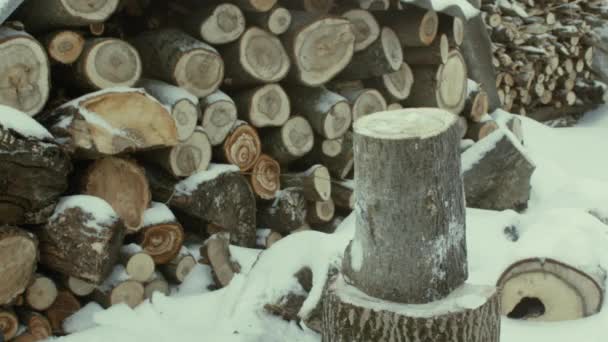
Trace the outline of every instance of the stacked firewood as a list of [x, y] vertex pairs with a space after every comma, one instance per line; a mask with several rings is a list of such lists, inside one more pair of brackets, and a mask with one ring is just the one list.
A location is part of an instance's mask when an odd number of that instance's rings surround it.
[[484, 19], [493, 43], [493, 63], [497, 71], [496, 85], [504, 109], [511, 112], [528, 115], [541, 121], [587, 111], [602, 102], [603, 88], [595, 82], [593, 71], [594, 44], [592, 29], [604, 20], [605, 12], [600, 11], [603, 0], [582, 1], [568, 0], [552, 1], [548, 0], [508, 1], [484, 0], [482, 7]]
[[[1, 84], [0, 99], [0, 111], [0, 226], [0, 264], [0, 277], [8, 281], [0, 289], [0, 327], [6, 339], [29, 341], [63, 333], [62, 321], [90, 300], [107, 307], [122, 302], [134, 307], [157, 291], [168, 294], [170, 286], [181, 283], [198, 261], [212, 266], [217, 286], [225, 286], [240, 267], [230, 259], [229, 244], [252, 248], [267, 248], [286, 235], [309, 229], [331, 232], [354, 205], [352, 182], [353, 154], [351, 125], [356, 118], [375, 112], [404, 107], [439, 107], [462, 116], [462, 132], [477, 140], [486, 134], [473, 124], [467, 133], [467, 122], [479, 123], [488, 106], [482, 90], [469, 90], [465, 63], [457, 47], [463, 42], [463, 19], [391, 1], [344, 0], [340, 1], [268, 0], [195, 1], [109, 0], [88, 1], [86, 5], [57, 0], [26, 0], [0, 29]], [[192, 250], [186, 241], [198, 240], [203, 247]]]

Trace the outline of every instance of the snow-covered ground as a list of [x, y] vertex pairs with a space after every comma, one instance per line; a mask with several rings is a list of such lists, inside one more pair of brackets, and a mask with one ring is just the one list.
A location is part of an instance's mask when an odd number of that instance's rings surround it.
[[[81, 331], [59, 340], [71, 342], [172, 341], [245, 341], [249, 342], [298, 341], [320, 342], [320, 337], [308, 330], [265, 314], [261, 308], [299, 286], [293, 275], [304, 265], [310, 266], [315, 276], [315, 285], [302, 310], [306, 312], [313, 307], [320, 295], [328, 264], [339, 261], [343, 250], [353, 233], [353, 219], [348, 217], [335, 234], [329, 235], [314, 231], [298, 233], [283, 239], [264, 252], [232, 248], [233, 256], [243, 265], [243, 273], [236, 276], [227, 288], [212, 293], [204, 289], [212, 282], [209, 269], [199, 265], [181, 287], [170, 297], [160, 295], [132, 310], [125, 306], [117, 306], [105, 311], [95, 305], [90, 305], [67, 324], [68, 330]], [[513, 262], [528, 257], [551, 257], [576, 266], [608, 268], [608, 226], [589, 214], [589, 210], [608, 216], [608, 160], [606, 150], [608, 146], [608, 109], [604, 109], [586, 116], [579, 126], [571, 128], [550, 128], [524, 118], [525, 146], [537, 168], [532, 181], [532, 197], [527, 211], [522, 214], [510, 211], [498, 212], [467, 209], [467, 234], [469, 253], [470, 282], [477, 284], [494, 284], [504, 269]], [[600, 314], [582, 320], [559, 323], [534, 323], [503, 319], [501, 342], [569, 342], [573, 341], [598, 342], [607, 340], [608, 306]], [[504, 227], [516, 226], [521, 236], [517, 242], [510, 241], [504, 234]]]

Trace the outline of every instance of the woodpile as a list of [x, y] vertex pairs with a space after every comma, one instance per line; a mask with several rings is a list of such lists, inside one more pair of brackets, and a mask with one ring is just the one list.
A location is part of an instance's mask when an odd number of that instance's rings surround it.
[[496, 69], [496, 84], [503, 109], [510, 112], [526, 115], [541, 121], [545, 121], [570, 115], [582, 114], [603, 102], [603, 87], [596, 82], [597, 77], [593, 67], [597, 41], [594, 28], [603, 24], [608, 12], [602, 1], [595, 0], [585, 1], [566, 0], [558, 1], [484, 1], [481, 7], [485, 24], [492, 40], [493, 64]]

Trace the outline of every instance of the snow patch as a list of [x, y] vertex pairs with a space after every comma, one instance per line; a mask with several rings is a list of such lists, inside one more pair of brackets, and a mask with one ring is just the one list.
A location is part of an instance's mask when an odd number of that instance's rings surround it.
[[0, 0], [0, 24], [4, 23], [5, 20], [20, 6], [23, 1], [24, 0]]
[[54, 138], [47, 130], [34, 119], [28, 115], [18, 110], [8, 106], [0, 105], [0, 126], [13, 131], [27, 138], [33, 138], [39, 140], [50, 140]]
[[104, 200], [98, 197], [85, 195], [76, 195], [70, 196], [62, 197], [57, 205], [53, 214], [49, 220], [55, 220], [68, 209], [77, 208], [81, 209], [85, 213], [92, 215], [84, 224], [87, 227], [95, 230], [97, 234], [101, 233], [119, 219], [119, 217], [111, 206]]
[[225, 173], [234, 172], [239, 172], [240, 170], [237, 166], [229, 164], [210, 164], [209, 168], [206, 170], [198, 172], [191, 176], [176, 184], [175, 189], [178, 193], [186, 195], [190, 194], [198, 188], [201, 183], [207, 182], [212, 180]]
[[93, 328], [97, 325], [95, 321], [95, 315], [100, 312], [102, 312], [105, 310], [98, 303], [94, 302], [90, 302], [79, 310], [79, 311], [69, 317], [64, 321], [63, 326], [66, 333], [70, 334], [83, 331], [89, 329]]
[[152, 202], [151, 207], [147, 209], [144, 213], [144, 220], [143, 227], [148, 227], [165, 223], [176, 222], [176, 218], [172, 212], [165, 204], [157, 202]]

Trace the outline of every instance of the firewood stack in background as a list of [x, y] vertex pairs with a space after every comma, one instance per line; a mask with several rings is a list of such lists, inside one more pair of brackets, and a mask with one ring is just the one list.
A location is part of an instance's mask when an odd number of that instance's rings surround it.
[[505, 1], [484, 0], [482, 6], [483, 15], [493, 43], [493, 63], [497, 71], [496, 83], [499, 96], [506, 111], [527, 115], [538, 120], [545, 121], [571, 115], [581, 115], [603, 102], [604, 87], [596, 81], [594, 69], [594, 55], [596, 51], [597, 39], [593, 28], [602, 25], [608, 14], [608, 9], [602, 0], [577, 1], [573, 0], [550, 1], [546, 0], [525, 0]]
[[250, 248], [268, 248], [286, 235], [310, 229], [331, 233], [354, 206], [352, 183], [353, 155], [351, 122], [373, 112], [404, 107], [439, 107], [461, 116], [461, 136], [478, 141], [498, 127], [487, 116], [487, 97], [480, 86], [468, 81], [465, 62], [458, 48], [464, 39], [464, 19], [393, 1], [339, 0], [240, 0], [222, 1], [89, 0], [86, 6], [66, 0], [26, 0], [0, 29], [1, 72], [0, 111], [0, 225], [0, 263], [11, 265], [0, 269], [0, 278], [10, 280], [0, 291], [0, 326], [5, 338], [29, 341], [64, 333], [62, 321], [91, 300], [105, 307], [124, 302], [134, 307], [157, 292], [169, 293], [199, 262], [212, 267], [217, 286], [225, 286], [240, 267], [230, 259], [229, 244]]

